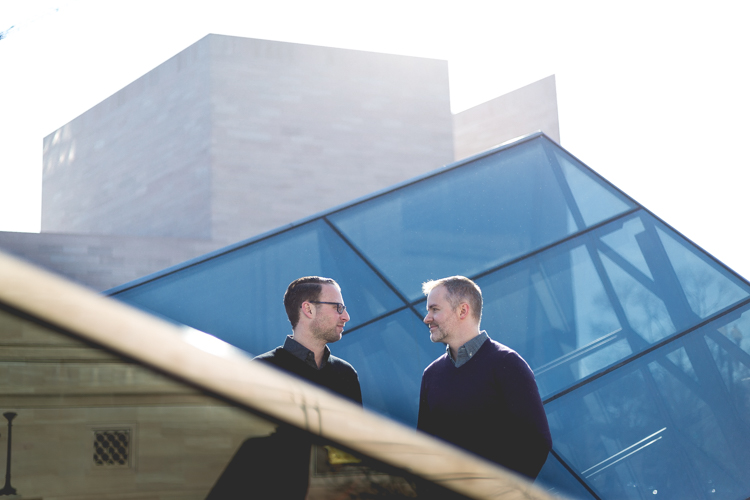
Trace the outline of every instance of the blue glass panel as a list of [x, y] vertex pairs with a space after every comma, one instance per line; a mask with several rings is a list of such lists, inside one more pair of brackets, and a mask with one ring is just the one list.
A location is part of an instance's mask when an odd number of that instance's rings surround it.
[[750, 313], [746, 312], [738, 318], [716, 329], [708, 329], [706, 336], [708, 345], [715, 363], [719, 371], [731, 404], [744, 423], [750, 426]]
[[249, 352], [259, 354], [280, 345], [291, 330], [283, 305], [283, 295], [289, 283], [300, 276], [317, 275], [333, 278], [341, 285], [343, 297], [352, 318], [346, 327], [351, 328], [403, 305], [399, 299], [323, 221], [317, 221], [233, 251], [117, 294], [116, 298], [216, 336]]
[[567, 183], [572, 193], [578, 208], [587, 227], [608, 219], [635, 207], [633, 203], [623, 196], [619, 192], [596, 176], [589, 170], [563, 151], [558, 149], [554, 149], [554, 155], [559, 163]]
[[676, 235], [670, 234], [657, 227], [657, 232], [672, 265], [692, 311], [699, 317], [704, 319], [719, 311], [728, 305], [745, 298], [748, 294], [747, 290], [726, 278], [726, 272], [722, 272], [704, 255], [700, 255], [694, 247], [689, 247], [677, 241]]
[[359, 374], [365, 406], [409, 425], [416, 426], [421, 379], [424, 369], [434, 360], [445, 352], [444, 344], [433, 344], [429, 339], [429, 330], [411, 310], [404, 310], [348, 334], [332, 347], [334, 353], [350, 362]]
[[330, 219], [409, 300], [417, 300], [421, 294], [420, 282], [456, 274], [471, 276], [565, 237], [575, 230], [562, 192], [543, 148], [546, 139], [539, 138], [499, 152], [331, 215]]
[[[670, 335], [698, 324], [706, 315], [726, 308], [749, 296], [746, 286], [714, 263], [695, 254], [692, 246], [662, 226], [644, 211], [617, 221], [478, 279], [485, 301], [482, 325], [495, 339], [518, 351], [534, 370], [542, 397], [546, 398], [640, 351]], [[663, 248], [653, 243], [664, 242]]]
[[551, 494], [565, 498], [581, 500], [596, 500], [594, 496], [567, 470], [553, 454], [550, 454], [535, 483], [538, 486], [546, 490]]
[[746, 474], [750, 467], [750, 387], [746, 378], [750, 364], [750, 357], [733, 336], [733, 330], [750, 327], [750, 308], [744, 307], [742, 316], [734, 313], [672, 342], [665, 346], [546, 405], [556, 450], [601, 498], [667, 498], [671, 499], [702, 498], [744, 499], [750, 495], [750, 477]]
[[586, 245], [587, 238], [580, 238], [477, 280], [483, 292], [484, 302], [482, 326], [492, 337], [514, 349], [524, 357], [534, 371], [543, 398], [570, 386], [585, 377], [630, 355], [633, 351], [624, 337], [621, 326]]
[[649, 344], [691, 327], [713, 314], [734, 304], [750, 295], [750, 288], [730, 273], [709, 259], [700, 257], [694, 247], [645, 212], [641, 212], [618, 223], [608, 225], [609, 234], [602, 236], [598, 247], [604, 268], [622, 307], [630, 329]]
[[[646, 276], [649, 280], [653, 279], [640, 247], [633, 236], [644, 231], [643, 223], [639, 217], [632, 217], [624, 221], [610, 225], [610, 227], [621, 227], [617, 224], [621, 224], [622, 229], [612, 231], [605, 235], [601, 236], [601, 241], [619, 257], [625, 260], [626, 263], [634, 267], [636, 271]], [[631, 274], [636, 274], [631, 271]]]
[[674, 333], [676, 330], [663, 299], [649, 285], [651, 281], [645, 283], [632, 274], [609, 259], [605, 253], [601, 257], [609, 278], [626, 315], [630, 327], [648, 343], [652, 343]]

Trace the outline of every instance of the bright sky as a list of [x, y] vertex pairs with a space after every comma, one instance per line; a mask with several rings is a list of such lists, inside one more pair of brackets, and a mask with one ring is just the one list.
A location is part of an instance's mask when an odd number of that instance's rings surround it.
[[207, 34], [213, 33], [444, 59], [449, 61], [452, 108], [455, 113], [555, 73], [556, 77], [562, 146], [702, 247], [746, 277], [750, 277], [750, 255], [746, 228], [750, 158], [747, 149], [750, 127], [750, 7], [745, 0], [701, 2], [686, 0], [577, 1], [429, 0], [129, 0], [0, 0], [0, 181], [0, 231], [36, 232], [40, 229], [42, 138]]

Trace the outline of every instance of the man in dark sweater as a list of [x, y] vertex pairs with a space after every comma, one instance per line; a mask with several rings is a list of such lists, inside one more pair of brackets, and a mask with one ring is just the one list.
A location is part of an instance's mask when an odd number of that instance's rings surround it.
[[427, 297], [427, 314], [423, 321], [429, 326], [431, 342], [446, 343], [446, 353], [427, 367], [422, 377], [418, 422], [419, 429], [457, 445], [534, 480], [545, 462], [552, 445], [548, 424], [533, 373], [525, 361], [513, 350], [489, 338], [485, 331], [480, 331], [482, 304], [481, 289], [472, 281], [460, 275], [424, 283], [423, 290]]
[[[290, 284], [284, 296], [284, 304], [293, 333], [286, 338], [284, 345], [256, 357], [255, 359], [286, 371], [345, 397], [361, 406], [362, 396], [357, 373], [349, 363], [332, 355], [327, 344], [340, 340], [346, 323], [350, 318], [346, 310], [339, 285], [332, 279], [313, 276], [296, 279]], [[206, 499], [219, 500], [247, 498], [292, 500], [305, 498], [308, 489], [311, 445], [311, 438], [303, 431], [281, 424], [275, 433], [267, 437], [251, 438], [243, 443]]]

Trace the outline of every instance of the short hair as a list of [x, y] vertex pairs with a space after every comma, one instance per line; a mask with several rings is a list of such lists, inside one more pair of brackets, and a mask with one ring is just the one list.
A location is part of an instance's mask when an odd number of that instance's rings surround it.
[[471, 280], [463, 276], [453, 276], [435, 280], [426, 281], [422, 285], [422, 291], [426, 295], [438, 286], [444, 286], [447, 292], [447, 297], [449, 302], [454, 310], [464, 301], [468, 303], [471, 309], [473, 317], [479, 322], [481, 322], [483, 300], [481, 290], [479, 286]]
[[339, 285], [333, 279], [315, 276], [309, 276], [296, 279], [289, 285], [284, 295], [284, 304], [288, 318], [294, 330], [300, 320], [300, 308], [305, 301], [312, 302], [318, 300], [324, 284], [333, 285], [340, 289]]

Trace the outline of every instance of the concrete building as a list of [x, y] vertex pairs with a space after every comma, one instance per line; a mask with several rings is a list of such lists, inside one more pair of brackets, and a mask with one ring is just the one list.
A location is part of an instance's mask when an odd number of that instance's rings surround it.
[[496, 146], [505, 141], [539, 130], [544, 131], [547, 136], [560, 143], [560, 138], [555, 81], [555, 77], [552, 75], [543, 79], [454, 115], [454, 159], [458, 161]]
[[104, 290], [401, 182], [515, 137], [541, 129], [559, 142], [554, 76], [454, 116], [450, 112], [447, 61], [216, 35], [208, 35], [45, 138], [41, 234], [0, 232], [0, 247], [94, 288]]

